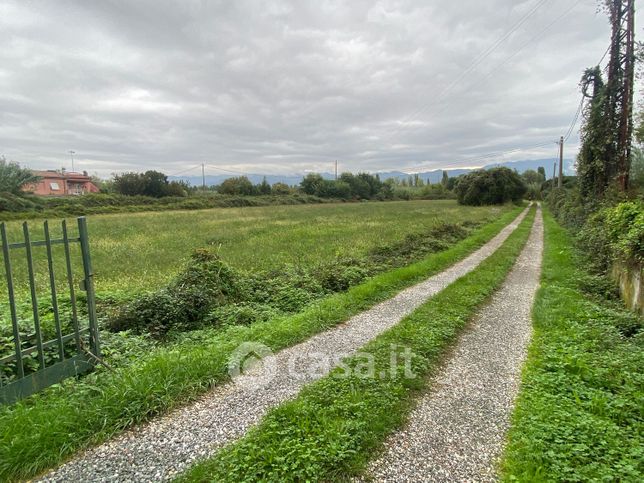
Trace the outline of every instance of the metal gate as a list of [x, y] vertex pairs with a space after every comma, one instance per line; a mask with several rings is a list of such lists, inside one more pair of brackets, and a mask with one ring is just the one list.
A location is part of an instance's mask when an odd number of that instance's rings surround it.
[[[44, 240], [35, 241], [31, 240], [28, 224], [23, 222], [23, 241], [9, 243], [5, 223], [0, 223], [0, 232], [13, 340], [13, 354], [0, 356], [0, 404], [10, 404], [71, 376], [82, 374], [92, 369], [100, 357], [100, 348], [91, 262], [86, 217], [79, 217], [78, 222], [78, 237], [70, 237], [66, 221], [61, 221], [62, 239], [51, 239], [48, 220], [43, 223]], [[53, 318], [52, 340], [46, 340], [47, 334], [43, 334], [35, 272], [34, 251], [42, 248], [46, 250], [48, 281], [45, 300], [50, 301]], [[14, 280], [15, 275], [11, 253], [16, 250], [23, 251], [27, 272], [30, 303], [30, 315], [26, 321], [19, 313]], [[62, 299], [57, 289], [53, 249], [54, 245], [63, 245], [64, 256], [63, 283], [66, 294], [64, 301], [70, 310], [66, 315], [66, 320], [62, 322], [59, 307]], [[79, 244], [83, 274], [75, 277], [72, 250], [72, 244]], [[77, 287], [86, 294], [82, 315], [78, 309], [79, 297], [76, 292]], [[30, 332], [28, 337], [23, 337], [26, 324]]]

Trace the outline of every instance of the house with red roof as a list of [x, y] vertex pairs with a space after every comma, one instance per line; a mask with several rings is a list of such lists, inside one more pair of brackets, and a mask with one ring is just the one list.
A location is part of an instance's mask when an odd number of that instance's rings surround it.
[[97, 186], [93, 184], [90, 177], [87, 173], [67, 172], [60, 172], [51, 170], [45, 171], [34, 171], [35, 175], [41, 178], [37, 183], [28, 184], [23, 187], [23, 191], [27, 191], [39, 196], [59, 196], [80, 195], [88, 193], [96, 193], [100, 191]]

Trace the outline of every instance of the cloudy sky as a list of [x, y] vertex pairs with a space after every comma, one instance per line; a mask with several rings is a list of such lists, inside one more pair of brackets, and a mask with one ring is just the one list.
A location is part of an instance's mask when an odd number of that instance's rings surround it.
[[[609, 43], [609, 27], [605, 14], [597, 12], [596, 0], [387, 0], [377, 1], [277, 0], [179, 1], [151, 0], [55, 1], [0, 1], [0, 155], [34, 168], [71, 167], [69, 150], [76, 151], [76, 168], [103, 175], [128, 170], [158, 169], [172, 175], [206, 162], [209, 174], [222, 174], [213, 167], [239, 172], [283, 173], [330, 170], [337, 158], [342, 170], [408, 170], [481, 165], [491, 161], [554, 157], [554, 140], [566, 132], [579, 103], [578, 81], [584, 68], [597, 64]], [[575, 153], [578, 138], [576, 129], [565, 148], [568, 157]], [[487, 154], [527, 148], [489, 158]]]

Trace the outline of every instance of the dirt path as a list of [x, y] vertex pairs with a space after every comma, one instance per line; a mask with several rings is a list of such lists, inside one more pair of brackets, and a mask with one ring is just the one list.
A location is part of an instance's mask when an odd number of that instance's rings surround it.
[[[79, 455], [44, 477], [44, 481], [166, 481], [184, 470], [196, 460], [210, 455], [220, 447], [240, 437], [263, 417], [270, 408], [296, 396], [303, 385], [326, 375], [339, 359], [356, 351], [366, 343], [397, 323], [427, 300], [457, 279], [471, 271], [498, 248], [516, 228], [526, 215], [527, 209], [494, 238], [474, 253], [442, 272], [401, 292], [394, 297], [350, 319], [346, 323], [319, 334], [302, 343], [284, 350], [267, 359], [254, 371], [237, 379], [232, 383], [217, 387], [197, 402], [128, 432], [108, 442]], [[263, 356], [261, 347], [242, 347]]]
[[491, 301], [477, 316], [471, 328], [461, 337], [454, 351], [434, 381], [431, 390], [421, 399], [411, 415], [407, 426], [387, 439], [385, 452], [370, 464], [367, 474], [376, 481], [417, 482], [421, 481], [468, 482], [495, 481], [495, 465], [501, 453], [514, 401], [519, 389], [521, 369], [531, 334], [531, 310], [539, 283], [543, 244], [543, 223], [540, 208], [530, 236], [524, 249], [500, 290], [496, 292]]

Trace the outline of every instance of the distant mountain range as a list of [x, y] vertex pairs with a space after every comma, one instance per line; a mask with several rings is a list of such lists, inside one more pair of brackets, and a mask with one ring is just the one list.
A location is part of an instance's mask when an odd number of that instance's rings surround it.
[[[488, 169], [496, 167], [507, 167], [521, 173], [531, 169], [536, 171], [540, 167], [544, 167], [548, 178], [552, 177], [553, 165], [553, 158], [548, 159], [528, 160], [488, 164], [482, 167]], [[265, 177], [269, 184], [280, 182], [293, 186], [298, 185], [306, 174], [278, 175], [245, 174], [253, 184], [261, 183]], [[443, 169], [436, 169], [417, 173], [425, 182], [436, 183], [441, 182]], [[225, 174], [221, 175], [205, 175], [206, 186], [220, 185], [226, 179], [237, 176], [232, 174]], [[200, 186], [203, 180], [201, 176], [169, 176], [170, 181], [184, 181], [194, 186]], [[376, 172], [383, 181], [390, 178], [405, 179], [409, 177], [409, 173], [398, 171]], [[575, 175], [573, 160], [564, 158], [564, 175]], [[462, 168], [460, 169], [447, 169], [448, 177], [454, 177], [468, 173], [475, 169]], [[326, 179], [334, 179], [333, 173], [319, 173]]]

